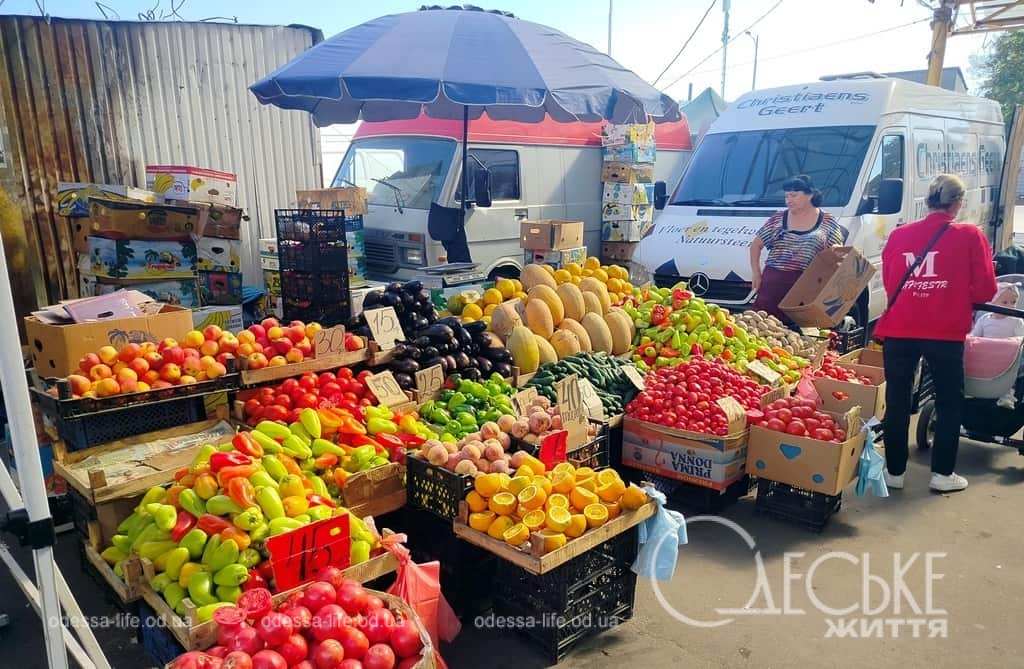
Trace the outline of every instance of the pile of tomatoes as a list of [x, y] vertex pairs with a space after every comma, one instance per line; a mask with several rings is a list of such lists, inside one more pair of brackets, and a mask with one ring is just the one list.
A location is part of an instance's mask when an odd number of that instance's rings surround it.
[[747, 410], [759, 408], [762, 395], [770, 390], [722, 363], [698, 358], [674, 367], [662, 367], [648, 374], [645, 379], [646, 389], [626, 406], [626, 416], [680, 430], [724, 436], [728, 434], [728, 421], [723, 410], [716, 402], [719, 398], [732, 397]]
[[349, 367], [341, 367], [335, 372], [326, 371], [319, 374], [308, 372], [297, 378], [286, 379], [277, 386], [263, 387], [252, 397], [244, 402], [244, 412], [246, 420], [251, 425], [263, 420], [291, 423], [298, 421], [298, 413], [304, 408], [342, 408], [354, 413], [364, 406], [375, 404], [374, 396], [368, 390], [365, 380], [372, 373], [366, 369], [355, 376]]
[[318, 575], [318, 580], [284, 600], [274, 609], [270, 592], [264, 589], [249, 590], [242, 595], [235, 606], [219, 608], [213, 615], [218, 627], [217, 645], [206, 651], [191, 651], [176, 658], [169, 666], [173, 669], [410, 669], [422, 660], [423, 643], [418, 626], [414, 621], [391, 612], [381, 599], [364, 589], [358, 582], [344, 578], [340, 569], [326, 566]]
[[748, 424], [759, 426], [769, 430], [836, 443], [844, 442], [847, 436], [845, 431], [830, 415], [818, 411], [815, 401], [796, 397], [791, 397], [773, 401], [764, 412], [757, 410], [748, 411]]
[[841, 366], [838, 362], [838, 355], [833, 352], [827, 352], [822, 362], [822, 367], [813, 373], [814, 377], [821, 378], [830, 378], [847, 382], [865, 385], [873, 385], [872, 380], [865, 376], [858, 376], [852, 369]]

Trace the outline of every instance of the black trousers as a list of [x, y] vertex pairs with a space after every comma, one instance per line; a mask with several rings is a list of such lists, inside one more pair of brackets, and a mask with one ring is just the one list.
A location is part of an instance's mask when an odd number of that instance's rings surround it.
[[885, 339], [883, 348], [886, 383], [886, 410], [884, 420], [884, 440], [887, 468], [890, 474], [899, 475], [905, 472], [908, 456], [908, 438], [914, 378], [921, 357], [926, 360], [934, 383], [936, 422], [931, 468], [932, 472], [949, 476], [954, 470], [959, 442], [964, 398], [964, 373], [963, 364], [964, 346], [962, 342], [910, 339]]
[[450, 240], [442, 240], [442, 244], [445, 249], [449, 263], [468, 262], [472, 262], [465, 232], [463, 231]]

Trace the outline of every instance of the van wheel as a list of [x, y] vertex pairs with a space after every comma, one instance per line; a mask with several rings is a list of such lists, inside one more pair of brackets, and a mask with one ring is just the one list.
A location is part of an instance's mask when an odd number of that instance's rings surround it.
[[494, 268], [489, 274], [487, 278], [491, 281], [495, 281], [500, 278], [518, 279], [520, 276], [520, 271], [516, 266], [505, 265]]
[[934, 401], [930, 400], [924, 404], [918, 417], [918, 422], [916, 430], [916, 438], [918, 450], [929, 450], [933, 444], [935, 431], [935, 406]]

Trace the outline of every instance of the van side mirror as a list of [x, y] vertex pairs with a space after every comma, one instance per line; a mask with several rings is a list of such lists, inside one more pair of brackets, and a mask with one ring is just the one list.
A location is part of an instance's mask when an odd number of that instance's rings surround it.
[[478, 167], [474, 172], [474, 184], [475, 206], [486, 208], [491, 207], [492, 203], [491, 188], [491, 176], [490, 171], [485, 168]]
[[654, 206], [655, 210], [663, 210], [667, 203], [668, 198], [667, 193], [667, 186], [665, 181], [656, 181], [654, 184]]
[[892, 214], [897, 213], [902, 209], [903, 191], [903, 180], [900, 178], [886, 178], [881, 181], [878, 194], [877, 209], [877, 214]]

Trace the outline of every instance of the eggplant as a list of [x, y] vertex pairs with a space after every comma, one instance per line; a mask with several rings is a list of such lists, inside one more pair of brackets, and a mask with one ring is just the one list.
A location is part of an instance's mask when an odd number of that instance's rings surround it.
[[414, 347], [408, 345], [404, 343], [396, 343], [393, 349], [393, 357], [399, 359], [403, 359], [409, 357], [410, 352]]
[[419, 362], [421, 369], [426, 369], [432, 367], [436, 365], [441, 365], [444, 371], [444, 358], [440, 356], [427, 357], [423, 356]]
[[421, 355], [421, 359], [428, 359], [438, 357], [440, 354], [439, 350], [434, 345], [424, 346], [421, 350], [420, 348]]
[[512, 365], [508, 363], [503, 362], [499, 363], [494, 363], [492, 368], [492, 372], [495, 372], [505, 378], [508, 378], [512, 376]]
[[483, 375], [490, 375], [493, 369], [493, 363], [485, 357], [479, 356], [475, 358], [477, 365], [477, 367]]
[[376, 290], [367, 293], [364, 298], [363, 303], [363, 308], [368, 309], [380, 306], [383, 302], [384, 291], [380, 290]]
[[402, 302], [405, 307], [410, 309], [416, 304], [414, 296], [410, 293], [402, 291], [399, 295]]
[[430, 337], [424, 336], [417, 336], [413, 343], [417, 348], [423, 349], [432, 345], [432, 341]]
[[424, 287], [422, 282], [417, 280], [412, 280], [405, 283], [402, 287], [403, 291], [411, 293], [416, 293], [423, 290]]
[[445, 355], [444, 359], [446, 363], [446, 369], [445, 367], [446, 375], [456, 371], [458, 368], [455, 357], [452, 355]]
[[432, 304], [431, 292], [429, 290], [420, 288], [418, 291], [414, 291], [414, 296], [417, 303], [422, 304]]
[[468, 323], [462, 324], [465, 330], [475, 337], [485, 332], [487, 328], [487, 324], [481, 320]]
[[415, 386], [415, 382], [412, 375], [401, 373], [395, 373], [393, 375], [399, 386], [404, 390], [412, 390]]
[[425, 317], [421, 316], [414, 316], [411, 320], [411, 326], [414, 331], [418, 331], [427, 328], [431, 324], [429, 320]]
[[447, 326], [453, 328], [457, 326], [461, 326], [462, 324], [459, 318], [455, 316], [449, 316], [437, 320], [436, 323]]
[[462, 327], [460, 326], [456, 328], [453, 328], [456, 339], [460, 347], [469, 347], [472, 343], [472, 336]]
[[499, 337], [493, 333], [489, 332], [484, 332], [479, 337], [479, 342], [482, 348], [505, 348], [503, 343]]
[[468, 347], [463, 347], [463, 351], [464, 350], [471, 356], [476, 356], [480, 354], [481, 350], [479, 346], [475, 343], [471, 343]]
[[399, 282], [390, 282], [385, 288], [385, 292], [397, 294], [401, 293], [403, 290], [403, 285]]
[[470, 359], [467, 353], [459, 351], [454, 354], [454, 359], [456, 363], [457, 368], [461, 370], [469, 366], [470, 366]]
[[409, 346], [407, 358], [414, 360], [419, 360], [422, 356], [422, 350], [414, 346]]
[[389, 368], [392, 372], [412, 375], [421, 369], [419, 363], [411, 359], [405, 359], [399, 360], [395, 359], [390, 363]]
[[435, 342], [450, 342], [455, 339], [455, 334], [452, 328], [445, 324], [437, 322], [417, 332], [417, 336], [424, 336], [428, 337]]
[[487, 357], [492, 363], [512, 363], [512, 354], [505, 348], [489, 348], [483, 350], [483, 355]]
[[474, 367], [467, 367], [461, 370], [462, 375], [467, 379], [471, 381], [477, 381], [481, 380], [482, 376], [480, 370]]

